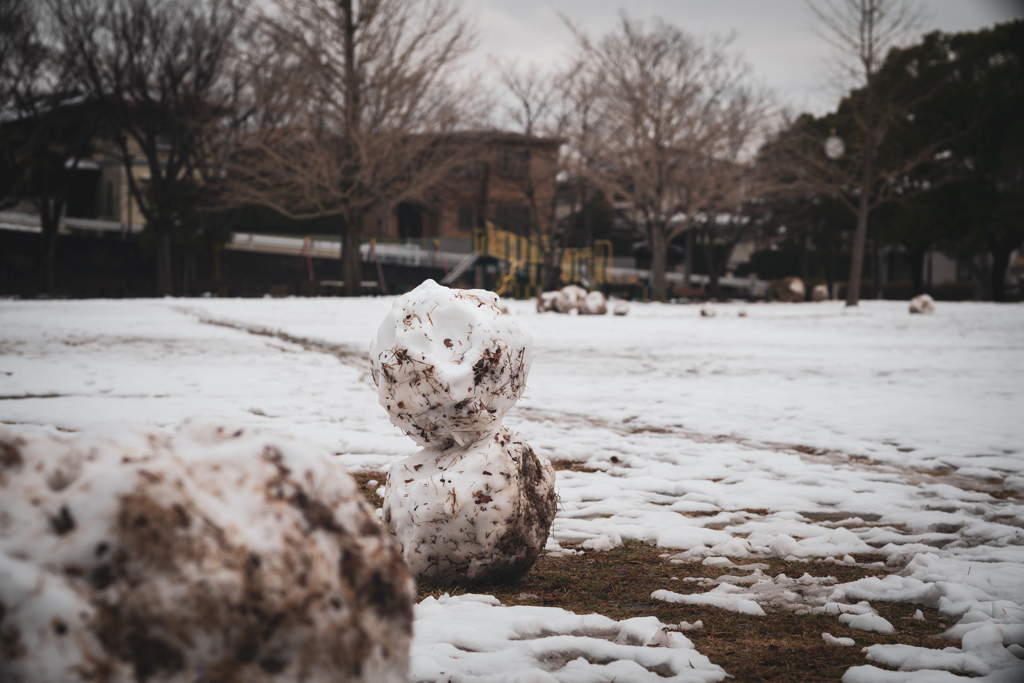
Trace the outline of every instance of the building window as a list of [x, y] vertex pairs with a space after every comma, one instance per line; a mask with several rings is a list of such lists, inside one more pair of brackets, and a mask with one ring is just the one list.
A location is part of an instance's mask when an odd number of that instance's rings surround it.
[[500, 228], [521, 235], [528, 236], [530, 231], [530, 210], [528, 204], [508, 203], [501, 206], [499, 213]]
[[474, 214], [472, 206], [464, 205], [459, 207], [458, 214], [458, 229], [461, 231], [471, 231], [474, 226]]
[[480, 169], [478, 164], [467, 165], [469, 166], [458, 165], [453, 167], [451, 173], [456, 176], [467, 178], [474, 178], [480, 176]]
[[423, 237], [423, 210], [421, 205], [417, 203], [403, 202], [398, 204], [396, 209], [397, 219], [397, 231], [399, 239], [419, 239]]
[[524, 178], [528, 176], [530, 171], [530, 167], [531, 151], [529, 147], [521, 146], [507, 146], [501, 148], [499, 154], [499, 168], [502, 173], [508, 177], [513, 178]]

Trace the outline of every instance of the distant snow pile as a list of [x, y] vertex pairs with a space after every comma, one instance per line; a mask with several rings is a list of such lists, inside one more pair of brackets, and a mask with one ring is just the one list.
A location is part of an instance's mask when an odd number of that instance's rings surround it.
[[934, 300], [929, 294], [921, 294], [911, 299], [909, 305], [909, 312], [912, 314], [930, 314], [934, 313]]
[[173, 433], [154, 428], [111, 431], [67, 438], [19, 435], [0, 429], [0, 599], [4, 655], [0, 660], [0, 681], [175, 681], [218, 680], [399, 681], [407, 678], [414, 587], [392, 540], [383, 533], [351, 477], [320, 448], [242, 428], [188, 424]]
[[700, 311], [701, 317], [716, 317], [717, 312], [713, 305], [709, 303], [706, 303], [701, 306]]
[[558, 296], [555, 300], [555, 309], [560, 313], [567, 314], [574, 310], [578, 311], [582, 307], [587, 294], [586, 290], [576, 285], [568, 285], [559, 291]]
[[[564, 314], [575, 312], [581, 315], [605, 315], [608, 311], [608, 301], [602, 292], [596, 290], [589, 293], [579, 285], [568, 285], [557, 291], [541, 293], [537, 300], [537, 312], [541, 313], [553, 311]], [[628, 311], [628, 303], [620, 302], [616, 306], [615, 315], [625, 315]]]
[[606, 314], [608, 309], [607, 305], [607, 301], [603, 293], [599, 291], [594, 291], [589, 293], [585, 296], [582, 304], [579, 309], [580, 314], [593, 315], [602, 315]]
[[614, 304], [613, 311], [613, 315], [618, 316], [626, 316], [629, 312], [629, 302], [625, 300], [619, 300]]
[[805, 285], [802, 279], [798, 277], [786, 277], [780, 281], [776, 288], [776, 295], [779, 300], [787, 303], [804, 301], [806, 294], [806, 290]]
[[543, 292], [537, 297], [537, 313], [551, 312], [556, 310], [555, 306], [555, 302], [559, 295], [559, 292], [555, 291], [550, 291], [546, 292]]
[[426, 448], [391, 467], [384, 494], [383, 519], [386, 527], [397, 537], [415, 578], [441, 584], [489, 583], [511, 579], [529, 569], [545, 544], [555, 512], [554, 471], [547, 459], [538, 458], [520, 435], [502, 427], [502, 418], [523, 393], [532, 358], [532, 340], [512, 317], [500, 313], [495, 294], [482, 290], [450, 290], [429, 280], [395, 302], [371, 345], [371, 366], [380, 401], [397, 427]]
[[818, 284], [813, 287], [811, 297], [813, 302], [821, 302], [829, 300], [829, 291], [827, 286], [823, 284]]

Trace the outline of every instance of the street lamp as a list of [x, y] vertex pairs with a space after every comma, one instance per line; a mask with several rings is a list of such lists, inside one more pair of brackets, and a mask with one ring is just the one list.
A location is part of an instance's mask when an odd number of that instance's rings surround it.
[[825, 140], [824, 147], [825, 156], [834, 161], [840, 159], [845, 153], [845, 144], [842, 138], [836, 135], [833, 129], [831, 136]]
[[[829, 235], [830, 239], [829, 254], [829, 278], [830, 294], [833, 299], [837, 298], [835, 279], [835, 237], [834, 214], [835, 195], [833, 195], [829, 208]], [[825, 141], [823, 146], [826, 157], [834, 162], [842, 158], [845, 153], [845, 144], [842, 138], [836, 135], [835, 129], [831, 129], [831, 135]]]

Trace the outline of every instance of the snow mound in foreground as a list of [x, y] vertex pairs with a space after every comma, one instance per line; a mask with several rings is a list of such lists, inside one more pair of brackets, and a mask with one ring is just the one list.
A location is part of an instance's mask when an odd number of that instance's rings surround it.
[[396, 301], [371, 342], [370, 357], [373, 379], [378, 388], [379, 402], [387, 411], [393, 423], [420, 445], [457, 443], [463, 446], [500, 427], [502, 417], [518, 400], [524, 391], [532, 359], [532, 338], [520, 328], [515, 318], [501, 312], [497, 295], [486, 290], [453, 290], [428, 280]]
[[19, 435], [0, 429], [0, 598], [4, 648], [0, 677], [3, 681], [181, 681], [210, 680], [405, 681], [408, 666], [414, 587], [392, 540], [381, 530], [351, 477], [322, 449], [281, 437], [233, 427], [187, 424], [173, 433], [154, 428], [98, 432], [69, 438]]
[[386, 528], [399, 539], [405, 559], [416, 579], [443, 585], [491, 583], [510, 580], [527, 571], [545, 544], [556, 512], [555, 475], [549, 460], [538, 458], [522, 437], [501, 427], [502, 415], [515, 404], [524, 389], [532, 355], [530, 338], [511, 316], [500, 314], [494, 294], [480, 290], [458, 291], [428, 281], [395, 302], [371, 346], [371, 365], [380, 390], [380, 400], [397, 426], [426, 448], [393, 466], [387, 475], [382, 514]]

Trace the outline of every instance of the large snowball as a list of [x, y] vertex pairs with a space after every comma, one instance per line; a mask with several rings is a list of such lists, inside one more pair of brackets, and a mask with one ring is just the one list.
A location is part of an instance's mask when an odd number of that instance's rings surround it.
[[566, 314], [574, 310], [578, 311], [583, 304], [587, 294], [586, 290], [576, 285], [567, 285], [560, 290], [557, 297], [554, 302], [556, 310], [560, 313]]
[[921, 294], [911, 299], [909, 305], [909, 312], [912, 314], [930, 314], [934, 313], [934, 300], [929, 294]]
[[3, 636], [0, 680], [17, 682], [150, 681], [405, 681], [408, 668], [414, 586], [391, 537], [383, 533], [351, 477], [329, 455], [318, 448], [280, 437], [232, 428], [188, 425], [174, 433], [153, 429], [61, 438], [0, 432], [0, 627]]
[[559, 291], [549, 291], [547, 292], [543, 292], [537, 297], [536, 308], [537, 312], [540, 313], [548, 312], [556, 310], [555, 303], [559, 296]]
[[516, 319], [501, 312], [496, 294], [483, 290], [453, 290], [428, 280], [397, 300], [379, 328], [370, 348], [371, 366], [381, 405], [388, 411], [391, 421], [421, 445], [468, 444], [499, 425], [503, 414], [512, 407], [524, 391], [532, 359], [532, 338], [520, 329]]
[[518, 433], [502, 428], [467, 447], [433, 445], [395, 465], [389, 473], [383, 506], [384, 525], [399, 539], [405, 560], [418, 580], [444, 585], [494, 583], [514, 578], [530, 569], [545, 544], [556, 511], [555, 476], [551, 463], [538, 457]]
[[595, 290], [586, 295], [579, 309], [580, 314], [589, 315], [603, 315], [607, 313], [607, 300], [603, 293]]
[[776, 294], [779, 300], [787, 303], [804, 301], [806, 294], [805, 284], [801, 278], [793, 276], [782, 279], [778, 284], [776, 288]]

